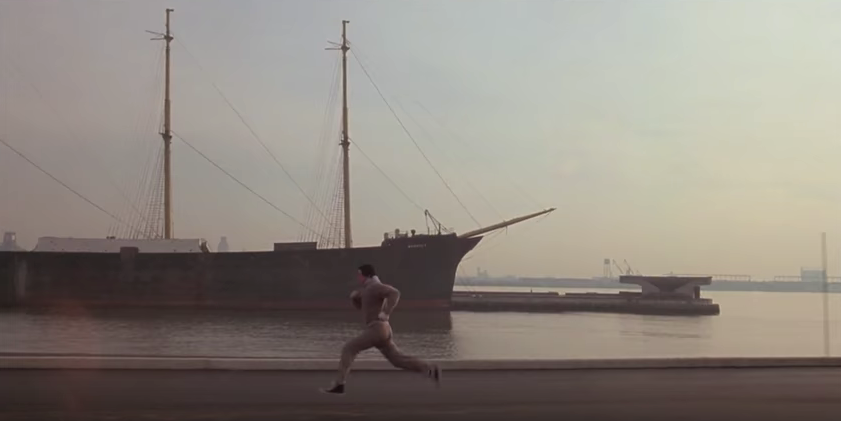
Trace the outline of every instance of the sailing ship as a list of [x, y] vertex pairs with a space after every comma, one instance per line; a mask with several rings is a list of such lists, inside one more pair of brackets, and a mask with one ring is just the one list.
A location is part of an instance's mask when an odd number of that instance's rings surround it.
[[346, 295], [353, 286], [356, 268], [363, 263], [374, 264], [382, 278], [402, 291], [401, 307], [449, 309], [457, 269], [464, 256], [476, 246], [485, 234], [554, 211], [548, 209], [461, 234], [448, 232], [436, 220], [437, 228], [425, 234], [400, 232], [386, 233], [380, 246], [353, 247], [351, 223], [349, 151], [351, 144], [349, 134], [347, 82], [347, 57], [350, 46], [347, 37], [347, 21], [342, 21], [342, 42], [336, 46], [342, 55], [342, 111], [341, 122], [343, 245], [336, 248], [320, 248], [317, 242], [276, 243], [272, 251], [214, 253], [192, 240], [173, 239], [171, 147], [173, 137], [170, 104], [170, 44], [174, 39], [169, 28], [172, 9], [167, 9], [165, 30], [157, 39], [165, 41], [165, 70], [163, 139], [163, 207], [164, 213], [163, 238], [143, 240], [103, 239], [46, 239], [43, 245], [30, 252], [0, 252], [0, 304], [19, 306], [163, 306], [254, 309], [260, 308], [316, 310], [349, 308]]

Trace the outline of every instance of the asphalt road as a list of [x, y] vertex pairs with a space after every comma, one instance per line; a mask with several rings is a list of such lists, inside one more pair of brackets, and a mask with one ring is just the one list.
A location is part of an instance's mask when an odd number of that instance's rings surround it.
[[345, 420], [587, 420], [706, 421], [725, 420], [800, 421], [841, 419], [841, 368], [765, 369], [661, 369], [516, 371], [454, 371], [445, 373], [444, 383], [439, 390], [426, 380], [405, 372], [353, 372], [345, 397], [322, 395], [316, 389], [329, 383], [332, 373], [317, 371], [186, 371], [0, 370], [0, 420]]

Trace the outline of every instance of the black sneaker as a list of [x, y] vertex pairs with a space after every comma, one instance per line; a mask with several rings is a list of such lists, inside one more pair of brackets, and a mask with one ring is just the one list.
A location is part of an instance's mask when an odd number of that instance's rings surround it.
[[436, 387], [440, 387], [440, 383], [442, 375], [442, 370], [436, 365], [429, 370], [428, 374], [429, 378], [433, 380], [435, 383]]
[[321, 392], [326, 394], [343, 395], [345, 392], [345, 385], [343, 384], [334, 384], [331, 388], [327, 389], [324, 388], [320, 389]]

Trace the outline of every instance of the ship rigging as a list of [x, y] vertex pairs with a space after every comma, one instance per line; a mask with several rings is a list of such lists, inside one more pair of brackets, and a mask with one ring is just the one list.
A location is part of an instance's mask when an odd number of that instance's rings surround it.
[[[176, 39], [170, 29], [171, 9], [166, 9], [166, 32], [154, 35], [165, 42], [162, 143], [155, 173], [143, 177], [137, 190], [151, 193], [146, 206], [131, 206], [129, 219], [112, 213], [66, 184], [2, 139], [0, 141], [26, 161], [118, 223], [130, 238], [90, 239], [51, 238], [31, 252], [0, 252], [0, 266], [9, 269], [0, 272], [0, 304], [29, 306], [60, 307], [71, 301], [76, 306], [154, 306], [200, 308], [264, 308], [314, 310], [347, 308], [346, 292], [356, 267], [364, 262], [375, 265], [382, 276], [402, 292], [401, 307], [424, 309], [450, 309], [456, 270], [467, 254], [475, 249], [485, 234], [552, 212], [554, 208], [503, 221], [460, 234], [453, 233], [429, 213], [424, 213], [437, 226], [426, 234], [407, 235], [395, 229], [393, 238], [386, 235], [379, 245], [363, 247], [354, 244], [351, 230], [350, 171], [349, 160], [352, 141], [349, 131], [347, 57], [352, 46], [347, 37], [348, 21], [342, 21], [341, 63], [341, 177], [338, 189], [330, 200], [336, 205], [328, 215], [301, 187], [216, 85], [217, 91], [254, 137], [314, 207], [313, 215], [332, 233], [341, 232], [340, 242], [333, 244], [327, 236], [291, 215], [228, 171], [173, 129], [170, 101], [170, 45]], [[172, 139], [177, 139], [236, 183], [320, 240], [327, 240], [328, 247], [319, 246], [317, 242], [275, 243], [273, 251], [251, 251], [209, 254], [204, 242], [174, 239]], [[445, 187], [478, 225], [477, 221], [416, 141], [363, 66], [363, 70], [406, 134]], [[357, 145], [360, 155], [368, 157]], [[406, 196], [393, 180], [388, 179]]]
[[[146, 31], [156, 36], [153, 40], [164, 41], [162, 129], [159, 133], [162, 140], [162, 153], [150, 175], [144, 175], [139, 184], [136, 197], [146, 197], [133, 203], [127, 199], [129, 210], [117, 215], [107, 211], [86, 197], [80, 197], [106, 214], [117, 223], [109, 231], [109, 237], [136, 239], [159, 239], [170, 240], [175, 238], [174, 226], [172, 141], [175, 137], [238, 184], [303, 228], [307, 238], [319, 243], [319, 247], [348, 249], [354, 247], [352, 226], [350, 153], [351, 145], [348, 88], [348, 56], [352, 46], [347, 34], [349, 21], [342, 20], [341, 42], [327, 49], [341, 51], [341, 126], [339, 143], [341, 152], [340, 190], [329, 199], [333, 202], [322, 207], [303, 189], [246, 121], [215, 83], [213, 85], [224, 101], [239, 118], [253, 136], [309, 202], [316, 217], [310, 217], [306, 223], [300, 221], [251, 188], [173, 130], [171, 98], [171, 66], [172, 44], [176, 40], [171, 29], [171, 16], [175, 9], [167, 8], [165, 12], [165, 23], [164, 32]], [[470, 211], [442, 174], [435, 166], [408, 129], [362, 62], [357, 59], [364, 75], [370, 82], [408, 138], [451, 195], [479, 227], [457, 236], [462, 239], [479, 236], [552, 212], [553, 208], [506, 220], [483, 227]], [[424, 208], [412, 201], [437, 228], [433, 231], [429, 229], [427, 235], [443, 235], [454, 234], [453, 229], [447, 229]], [[382, 169], [357, 147], [361, 154], [371, 162], [405, 197], [411, 199]], [[313, 219], [317, 220], [322, 229], [315, 229], [310, 225]], [[73, 190], [56, 178], [47, 173], [66, 188]], [[331, 240], [337, 233], [340, 241]], [[34, 165], [29, 159], [20, 155]]]

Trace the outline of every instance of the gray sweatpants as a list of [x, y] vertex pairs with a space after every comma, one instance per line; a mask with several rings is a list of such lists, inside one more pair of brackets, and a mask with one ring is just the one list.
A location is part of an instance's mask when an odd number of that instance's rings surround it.
[[377, 348], [386, 359], [395, 367], [410, 371], [421, 373], [426, 373], [432, 368], [430, 364], [417, 358], [402, 353], [393, 341], [393, 333], [389, 322], [376, 321], [369, 324], [359, 335], [345, 343], [342, 349], [338, 375], [336, 381], [337, 383], [344, 384], [354, 360], [359, 353], [371, 348]]

